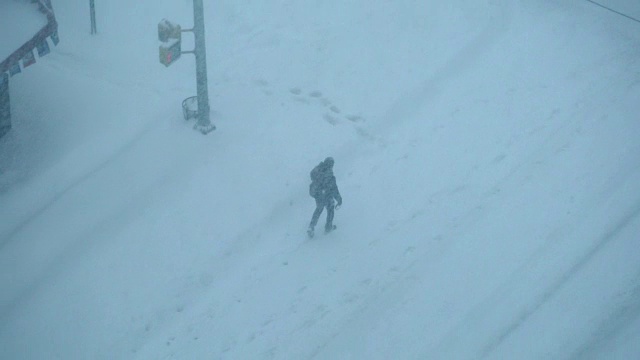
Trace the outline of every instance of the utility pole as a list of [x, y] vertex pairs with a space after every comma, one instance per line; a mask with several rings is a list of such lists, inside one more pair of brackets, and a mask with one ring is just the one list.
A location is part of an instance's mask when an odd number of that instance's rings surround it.
[[203, 0], [193, 0], [194, 16], [194, 25], [195, 47], [196, 68], [197, 88], [198, 110], [198, 117], [196, 127], [199, 131], [205, 134], [215, 129], [210, 120], [210, 111], [208, 95], [208, 87], [205, 38], [204, 15]]
[[91, 28], [91, 34], [97, 34], [96, 20], [95, 11], [95, 0], [90, 0], [90, 8]]
[[[164, 19], [158, 24], [158, 38], [161, 43], [159, 50], [159, 59], [162, 64], [168, 67], [180, 58], [182, 54], [194, 54], [196, 62], [196, 84], [197, 96], [193, 96], [184, 100], [182, 106], [185, 120], [196, 119], [195, 129], [204, 134], [206, 134], [216, 129], [210, 120], [210, 111], [208, 95], [208, 89], [206, 53], [203, 0], [193, 0], [194, 20], [194, 25], [193, 29], [182, 29], [180, 25], [173, 23], [168, 20]], [[195, 49], [192, 51], [182, 51], [182, 32], [193, 32], [195, 40]]]

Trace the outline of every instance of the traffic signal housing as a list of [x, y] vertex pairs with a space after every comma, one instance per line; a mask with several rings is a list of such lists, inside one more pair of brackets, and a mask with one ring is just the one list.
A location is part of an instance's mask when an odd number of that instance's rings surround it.
[[173, 23], [166, 19], [162, 19], [158, 25], [158, 38], [162, 43], [159, 48], [159, 58], [160, 62], [167, 67], [180, 58], [181, 52], [181, 35], [182, 33], [180, 25]]
[[159, 54], [160, 62], [167, 67], [180, 58], [181, 52], [181, 42], [175, 39], [170, 41], [162, 43], [159, 48]]
[[181, 29], [180, 25], [173, 23], [166, 19], [162, 19], [158, 25], [158, 39], [162, 42], [166, 42], [172, 39], [176, 39], [181, 42]]

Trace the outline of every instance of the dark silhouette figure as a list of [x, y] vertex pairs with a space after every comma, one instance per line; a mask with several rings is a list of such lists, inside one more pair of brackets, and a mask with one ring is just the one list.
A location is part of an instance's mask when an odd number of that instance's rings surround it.
[[335, 204], [334, 200], [337, 201], [337, 206], [342, 206], [342, 198], [339, 192], [333, 170], [334, 161], [332, 157], [328, 157], [313, 169], [310, 174], [312, 181], [310, 185], [309, 192], [316, 202], [316, 208], [312, 216], [308, 231], [309, 236], [313, 237], [314, 233], [314, 229], [324, 208], [328, 209], [325, 227], [325, 232], [329, 232], [335, 229], [333, 223]]

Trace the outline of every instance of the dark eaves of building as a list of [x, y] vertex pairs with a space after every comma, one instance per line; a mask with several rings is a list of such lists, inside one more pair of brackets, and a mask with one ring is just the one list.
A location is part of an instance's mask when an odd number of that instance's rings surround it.
[[5, 59], [0, 59], [0, 138], [4, 136], [11, 128], [10, 94], [9, 87], [9, 78], [19, 73], [25, 68], [32, 65], [36, 62], [35, 52], [40, 57], [44, 56], [50, 52], [49, 39], [55, 47], [59, 42], [58, 31], [58, 26], [51, 2], [51, 0], [21, 0], [32, 2], [47, 19], [47, 23], [25, 43], [12, 53]]

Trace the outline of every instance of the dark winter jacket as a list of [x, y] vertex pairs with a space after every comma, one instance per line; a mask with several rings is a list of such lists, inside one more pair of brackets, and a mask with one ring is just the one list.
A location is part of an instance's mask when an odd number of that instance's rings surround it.
[[312, 182], [309, 191], [311, 196], [317, 199], [335, 199], [340, 206], [342, 203], [342, 198], [338, 189], [335, 176], [334, 176], [332, 167], [324, 162], [322, 162], [312, 170], [310, 174]]

